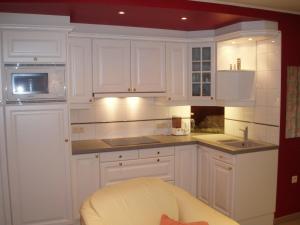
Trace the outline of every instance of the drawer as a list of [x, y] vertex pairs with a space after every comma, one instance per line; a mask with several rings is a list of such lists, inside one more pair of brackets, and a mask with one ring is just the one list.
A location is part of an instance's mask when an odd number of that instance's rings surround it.
[[217, 151], [213, 153], [213, 158], [223, 162], [225, 163], [232, 164], [230, 165], [234, 164], [234, 160], [235, 161], [233, 156], [230, 155], [222, 152], [217, 152]]
[[114, 162], [107, 162], [100, 164], [100, 172], [101, 186], [105, 186], [125, 180], [140, 177], [156, 177], [166, 181], [174, 180], [175, 173], [174, 160], [174, 156], [168, 156], [170, 157], [150, 158], [146, 159], [130, 160]]
[[138, 150], [130, 150], [128, 151], [122, 151], [110, 152], [100, 153], [100, 162], [118, 161], [123, 160], [138, 159]]
[[151, 158], [158, 157], [169, 156], [173, 156], [174, 154], [174, 147], [165, 147], [161, 148], [155, 148], [145, 149], [139, 150], [139, 157], [142, 158]]

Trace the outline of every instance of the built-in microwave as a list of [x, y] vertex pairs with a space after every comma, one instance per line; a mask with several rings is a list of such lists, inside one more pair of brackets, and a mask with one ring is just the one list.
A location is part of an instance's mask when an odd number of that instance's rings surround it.
[[66, 87], [65, 68], [65, 64], [4, 64], [5, 72], [6, 88], [5, 86], [6, 94], [6, 98], [7, 102], [23, 102], [30, 101], [28, 102], [41, 101], [66, 101]]

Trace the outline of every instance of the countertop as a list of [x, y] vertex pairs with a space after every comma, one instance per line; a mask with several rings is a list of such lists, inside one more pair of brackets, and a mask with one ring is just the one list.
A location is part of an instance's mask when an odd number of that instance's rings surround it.
[[143, 144], [127, 146], [123, 146], [113, 147], [107, 144], [100, 139], [96, 140], [90, 140], [72, 141], [72, 155], [105, 152], [120, 151], [125, 150], [142, 149], [162, 147], [173, 146], [187, 145], [192, 144], [197, 144], [209, 147], [226, 153], [233, 154], [240, 154], [253, 152], [271, 150], [275, 150], [279, 146], [263, 142], [257, 141], [254, 142], [261, 144], [259, 147], [254, 147], [244, 148], [232, 147], [220, 142], [220, 140], [236, 139], [243, 140], [234, 136], [222, 134], [201, 134], [203, 135], [196, 134], [192, 134], [185, 136], [161, 135], [146, 136], [153, 139], [159, 141], [159, 143]]

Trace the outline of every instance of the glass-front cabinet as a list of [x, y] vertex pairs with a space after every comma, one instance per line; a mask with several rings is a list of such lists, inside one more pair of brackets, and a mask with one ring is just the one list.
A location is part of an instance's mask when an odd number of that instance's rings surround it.
[[190, 79], [189, 85], [190, 84], [189, 92], [192, 99], [197, 99], [199, 98], [209, 100], [213, 100], [215, 95], [215, 48], [213, 43], [194, 43], [190, 45], [190, 71], [189, 75]]

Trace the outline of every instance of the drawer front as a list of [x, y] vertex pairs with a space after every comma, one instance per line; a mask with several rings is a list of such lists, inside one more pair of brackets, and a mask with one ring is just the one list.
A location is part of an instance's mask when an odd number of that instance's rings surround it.
[[174, 155], [169, 157], [152, 158], [146, 159], [132, 160], [113, 162], [106, 162], [100, 164], [100, 169], [101, 175], [100, 174], [101, 183], [101, 187], [105, 186], [125, 180], [140, 177], [157, 177], [162, 179], [168, 181], [174, 180]]
[[149, 158], [158, 157], [169, 156], [173, 156], [174, 154], [174, 147], [162, 147], [164, 148], [159, 148], [143, 149], [139, 151], [139, 154], [140, 158]]
[[213, 158], [226, 163], [231, 164], [231, 165], [235, 163], [235, 156], [218, 150], [210, 148], [203, 146], [199, 146], [200, 149], [204, 150], [210, 154], [212, 158]]
[[122, 151], [110, 152], [100, 153], [100, 162], [107, 162], [116, 161], [125, 160], [138, 159], [138, 150], [131, 150], [127, 151]]

